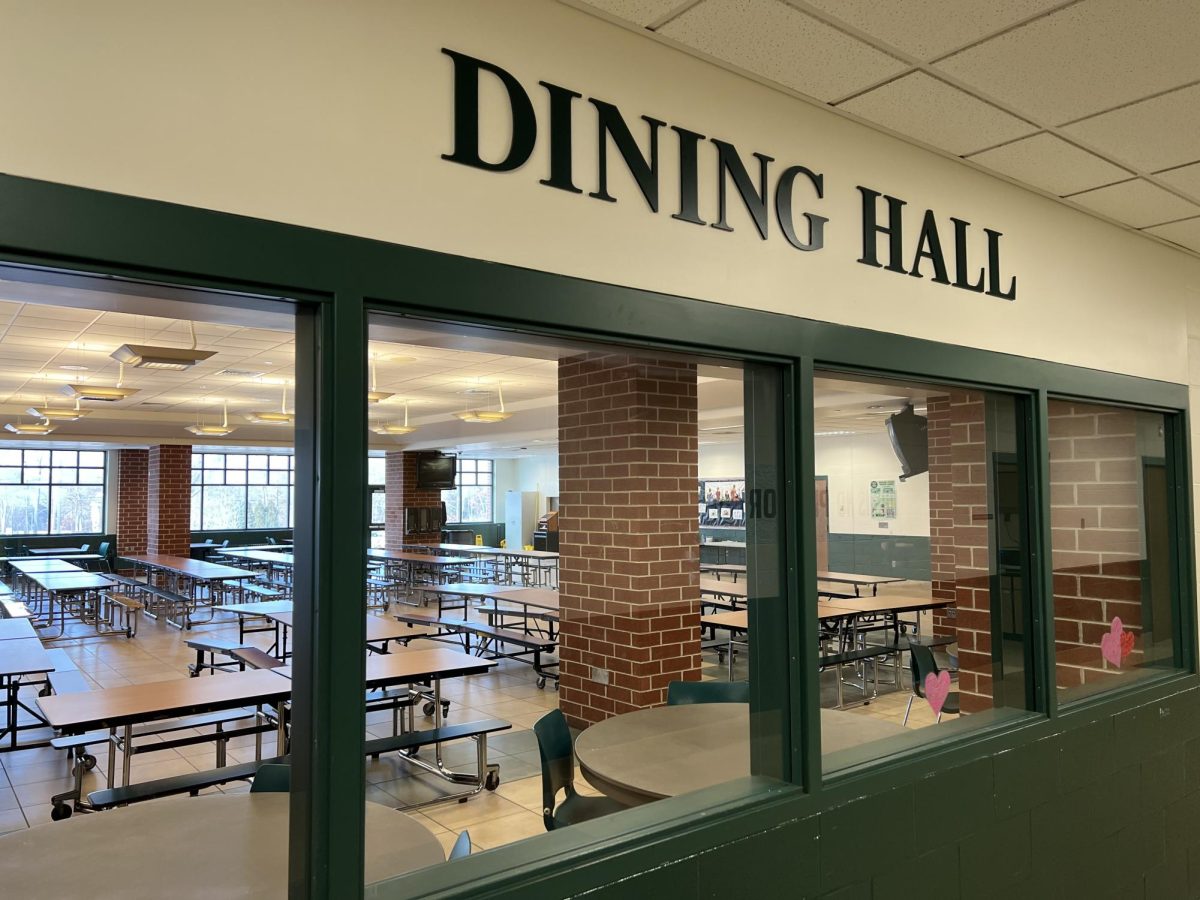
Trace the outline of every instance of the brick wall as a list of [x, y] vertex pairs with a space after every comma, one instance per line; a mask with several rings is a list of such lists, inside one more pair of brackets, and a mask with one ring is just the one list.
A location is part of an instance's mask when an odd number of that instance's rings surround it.
[[149, 451], [144, 449], [121, 449], [116, 452], [117, 484], [117, 507], [116, 546], [118, 554], [138, 554], [146, 552], [148, 519], [148, 479]]
[[147, 479], [147, 552], [188, 557], [190, 553], [191, 447], [186, 445], [162, 445], [149, 448], [148, 454]]
[[385, 459], [385, 489], [386, 493], [385, 526], [386, 549], [399, 551], [405, 543], [440, 542], [440, 529], [429, 531], [409, 534], [405, 534], [405, 508], [439, 508], [441, 503], [441, 490], [422, 490], [417, 488], [417, 452], [397, 450], [387, 452]]
[[[696, 366], [616, 354], [587, 354], [559, 361], [560, 600], [560, 707], [571, 723], [580, 727], [619, 713], [663, 703], [669, 681], [699, 679], [698, 529], [694, 500], [698, 476]], [[608, 672], [608, 685], [593, 679], [593, 668]]]
[[1115, 677], [1099, 652], [1101, 636], [1109, 631], [1112, 618], [1119, 615], [1126, 630], [1137, 635], [1130, 665], [1139, 662], [1142, 618], [1142, 560], [1146, 557], [1141, 529], [1143, 516], [1138, 450], [1137, 415], [1134, 411], [1051, 400], [1048, 411], [1051, 467], [1051, 515], [1053, 554], [1057, 683], [1062, 687], [1076, 687]]

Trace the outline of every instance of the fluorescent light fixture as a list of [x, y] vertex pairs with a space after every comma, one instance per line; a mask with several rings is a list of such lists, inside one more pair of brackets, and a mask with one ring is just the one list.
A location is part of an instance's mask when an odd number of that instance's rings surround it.
[[502, 387], [498, 382], [497, 390], [499, 410], [468, 409], [454, 414], [462, 422], [473, 423], [494, 423], [503, 421], [511, 417], [511, 413], [505, 411], [504, 401], [502, 391]]
[[408, 403], [407, 399], [404, 403], [405, 412], [403, 425], [391, 424], [382, 424], [371, 429], [377, 434], [389, 436], [400, 436], [412, 433], [417, 427], [408, 425]]
[[393, 396], [393, 393], [378, 391], [377, 384], [376, 357], [372, 353], [371, 360], [371, 389], [368, 393], [367, 397], [369, 403], [378, 403]]
[[261, 411], [248, 413], [245, 417], [248, 421], [257, 424], [280, 425], [289, 425], [294, 424], [295, 414], [287, 412], [286, 405], [287, 386], [285, 382], [283, 387], [280, 410], [276, 412], [272, 411]]
[[80, 399], [76, 398], [75, 408], [56, 408], [45, 405], [41, 408], [33, 407], [27, 408], [26, 413], [31, 416], [47, 421], [75, 421], [90, 414], [90, 410], [86, 411], [80, 408]]
[[45, 435], [55, 431], [55, 426], [44, 420], [42, 423], [6, 423], [4, 427], [6, 430], [19, 435]]
[[111, 402], [123, 400], [139, 392], [138, 389], [133, 389], [85, 384], [66, 384], [59, 391], [67, 396], [82, 400], [91, 400]]
[[186, 430], [198, 436], [213, 437], [222, 437], [230, 434], [236, 429], [228, 424], [227, 400], [222, 402], [223, 410], [223, 420], [221, 425], [205, 425], [198, 422], [193, 425], [187, 426]]
[[179, 348], [142, 345], [124, 344], [110, 354], [114, 360], [138, 368], [169, 370], [185, 370], [215, 355], [215, 351], [196, 350], [196, 340], [194, 322], [188, 322], [193, 344], [190, 348]]

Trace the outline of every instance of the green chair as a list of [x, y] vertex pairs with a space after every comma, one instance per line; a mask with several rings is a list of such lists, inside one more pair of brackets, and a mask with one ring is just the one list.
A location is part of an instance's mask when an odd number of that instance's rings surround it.
[[102, 557], [98, 564], [106, 571], [110, 571], [110, 558], [111, 542], [106, 541], [100, 543], [97, 553]]
[[727, 681], [676, 681], [668, 684], [667, 702], [668, 706], [704, 703], [749, 703], [749, 683], [744, 681], [735, 682]]
[[[574, 756], [571, 735], [564, 716], [560, 710], [554, 709], [537, 721], [533, 727], [537, 738], [541, 763], [543, 799], [543, 821], [548, 831], [623, 810], [625, 806], [605, 797], [589, 797], [578, 794], [574, 787]], [[565, 799], [556, 807], [556, 797], [560, 789], [565, 792]]]
[[449, 854], [448, 860], [453, 860], [469, 856], [471, 852], [471, 843], [468, 831], [464, 829], [459, 835]]
[[290, 766], [283, 764], [264, 764], [257, 770], [252, 783], [250, 793], [269, 792], [290, 792]]

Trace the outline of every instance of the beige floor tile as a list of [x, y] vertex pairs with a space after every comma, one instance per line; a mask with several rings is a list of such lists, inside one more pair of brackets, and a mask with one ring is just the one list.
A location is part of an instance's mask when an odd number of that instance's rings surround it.
[[518, 812], [529, 812], [518, 805], [494, 793], [485, 791], [464, 803], [454, 801], [428, 807], [423, 811], [424, 815], [448, 829], [457, 830]]
[[540, 775], [536, 777], [518, 779], [513, 781], [503, 781], [497, 789], [496, 793], [506, 799], [540, 815], [542, 807], [542, 784]]
[[545, 833], [544, 823], [540, 815], [523, 810], [517, 813], [489, 819], [469, 826], [467, 829], [470, 833], [473, 846], [478, 849], [490, 849]]
[[23, 829], [29, 826], [24, 815], [19, 808], [11, 808], [4, 810], [0, 810], [0, 834], [2, 834]]

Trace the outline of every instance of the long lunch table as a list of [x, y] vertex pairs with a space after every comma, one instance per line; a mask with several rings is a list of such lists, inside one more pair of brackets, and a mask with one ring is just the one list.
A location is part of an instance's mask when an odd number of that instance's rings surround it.
[[0, 619], [0, 641], [18, 639], [37, 638], [37, 633], [28, 619]]
[[[276, 706], [280, 749], [286, 746], [286, 721], [283, 707], [291, 692], [291, 682], [266, 669], [224, 674], [219, 677], [189, 678], [129, 685], [98, 690], [39, 697], [37, 702], [47, 723], [64, 735], [79, 734], [98, 729], [109, 730], [108, 785], [114, 788], [115, 762], [118, 747], [133, 748], [133, 727], [141, 723], [242, 707]], [[123, 752], [122, 785], [129, 785], [132, 752]]]
[[[288, 880], [289, 793], [259, 793], [228, 796], [204, 796], [180, 803], [147, 803], [118, 808], [102, 816], [84, 816], [18, 831], [0, 838], [0, 880], [9, 896], [22, 898], [117, 894], [131, 900], [169, 896], [177, 900], [205, 900], [209, 898], [286, 896]], [[444, 861], [444, 852], [436, 837], [415, 819], [382, 804], [365, 803], [365, 882], [369, 884]], [[37, 860], [53, 860], [51, 865], [38, 864]], [[89, 886], [81, 889], [81, 873]]]
[[[4, 691], [6, 715], [4, 728], [0, 733], [0, 753], [48, 745], [48, 739], [18, 743], [19, 731], [45, 727], [45, 722], [39, 711], [20, 702], [19, 692], [23, 684], [22, 679], [31, 676], [44, 676], [56, 668], [51, 657], [36, 636], [18, 636], [0, 641], [0, 690]], [[21, 724], [19, 718], [22, 709], [34, 716], [36, 722]]]
[[374, 548], [369, 548], [367, 552], [369, 559], [383, 563], [390, 579], [401, 584], [410, 591], [425, 587], [429, 584], [444, 584], [451, 580], [451, 574], [458, 575], [460, 569], [471, 564], [471, 557], [435, 555]]
[[[871, 588], [871, 596], [877, 595], [878, 587], [883, 584], [899, 583], [908, 580], [904, 577], [892, 576], [874, 576], [840, 572], [818, 571], [817, 580], [838, 584], [845, 584], [853, 587], [855, 597], [861, 596], [861, 589], [867, 587]], [[818, 592], [826, 596], [846, 598], [848, 595], [822, 590]]]
[[[706, 577], [702, 575], [699, 579], [699, 588], [702, 595], [710, 595], [710, 600], [702, 600], [703, 604], [720, 606], [729, 609], [738, 609], [739, 601], [743, 604], [748, 600], [748, 586], [747, 582], [725, 581]], [[713, 597], [722, 598], [721, 600], [714, 602]]]
[[559, 562], [559, 553], [552, 551], [546, 551], [475, 546], [468, 548], [469, 552], [479, 557], [490, 557], [499, 559], [503, 568], [503, 577], [506, 582], [512, 584], [516, 583], [514, 573], [519, 570], [521, 584], [526, 585], [532, 580], [532, 586], [545, 587], [556, 585]]
[[[256, 573], [242, 569], [185, 557], [157, 554], [121, 555], [125, 560], [146, 571], [148, 583], [156, 573], [164, 578], [171, 596], [156, 596], [149, 606], [165, 609], [168, 624], [184, 629], [190, 629], [195, 622], [192, 615], [199, 605], [206, 602], [211, 607], [216, 599], [212, 586], [233, 581], [253, 579]], [[146, 614], [157, 615], [148, 608]], [[211, 609], [209, 618], [202, 621], [211, 621]]]
[[98, 635], [122, 634], [131, 638], [136, 630], [136, 620], [127, 606], [112, 599], [108, 593], [118, 584], [108, 576], [77, 570], [57, 572], [41, 572], [29, 574], [27, 578], [37, 588], [27, 593], [27, 601], [45, 606], [46, 612], [44, 628], [53, 628], [56, 608], [60, 625], [56, 634], [41, 633], [41, 637], [48, 641], [64, 636], [68, 611], [83, 623], [94, 627]]

